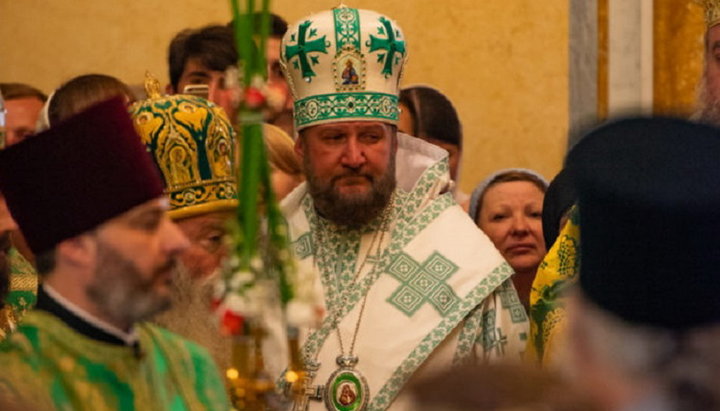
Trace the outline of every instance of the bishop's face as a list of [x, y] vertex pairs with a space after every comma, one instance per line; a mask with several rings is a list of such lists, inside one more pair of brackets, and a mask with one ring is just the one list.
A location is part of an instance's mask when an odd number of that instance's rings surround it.
[[319, 213], [337, 224], [353, 227], [362, 225], [376, 216], [386, 207], [395, 185], [395, 155], [397, 147], [395, 128], [384, 123], [359, 121], [333, 123], [314, 126], [302, 131], [301, 136], [296, 143], [296, 151], [302, 159], [308, 180], [309, 190]]
[[207, 278], [217, 270], [229, 252], [225, 240], [228, 233], [228, 224], [234, 215], [232, 211], [217, 211], [191, 217], [177, 221], [178, 226], [191, 242], [189, 248], [182, 253], [181, 259], [191, 278], [198, 279]]

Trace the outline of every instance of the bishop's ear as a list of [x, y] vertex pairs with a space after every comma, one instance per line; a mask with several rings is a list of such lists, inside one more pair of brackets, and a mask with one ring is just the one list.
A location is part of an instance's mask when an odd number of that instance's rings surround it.
[[302, 132], [301, 133], [300, 131], [294, 144], [294, 150], [297, 156], [302, 160], [304, 157], [304, 153], [303, 149], [304, 139]]

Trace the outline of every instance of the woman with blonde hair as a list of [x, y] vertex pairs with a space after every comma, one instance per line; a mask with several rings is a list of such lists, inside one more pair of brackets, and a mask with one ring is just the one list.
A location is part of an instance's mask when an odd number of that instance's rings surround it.
[[276, 126], [267, 123], [263, 125], [265, 140], [265, 144], [271, 169], [271, 181], [277, 200], [280, 201], [296, 187], [304, 181], [304, 175], [300, 161], [294, 151], [294, 141], [283, 130]]

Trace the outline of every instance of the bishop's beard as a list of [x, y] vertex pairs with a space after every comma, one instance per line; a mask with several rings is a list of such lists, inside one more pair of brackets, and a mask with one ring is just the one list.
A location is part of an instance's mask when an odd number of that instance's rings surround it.
[[690, 118], [693, 121], [710, 125], [717, 127], [720, 127], [720, 99], [713, 97], [707, 86], [707, 81], [706, 74], [704, 73], [699, 85], [698, 92], [698, 106]]
[[221, 337], [218, 323], [215, 319], [215, 314], [211, 308], [211, 304], [215, 275], [200, 279], [194, 278], [184, 266], [180, 264], [178, 271], [174, 277], [172, 300], [172, 304], [170, 309], [153, 318], [153, 322], [202, 346], [210, 352], [219, 368], [224, 369], [230, 366], [230, 339]]
[[[307, 151], [303, 160], [309, 192], [313, 200], [315, 208], [321, 216], [338, 225], [353, 229], [362, 227], [380, 215], [387, 206], [396, 187], [395, 166], [395, 157], [391, 156], [388, 166], [383, 174], [378, 179], [359, 170], [348, 169], [343, 175], [335, 176], [328, 182], [322, 181], [314, 174]], [[358, 176], [370, 179], [371, 187], [367, 193], [355, 195], [342, 195], [337, 192], [334, 184], [337, 179], [349, 176]]]

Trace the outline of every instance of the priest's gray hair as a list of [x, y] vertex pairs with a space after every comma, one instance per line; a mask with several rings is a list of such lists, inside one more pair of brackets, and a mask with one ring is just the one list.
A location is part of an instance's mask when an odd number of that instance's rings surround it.
[[671, 405], [671, 409], [684, 410], [720, 410], [720, 391], [717, 386], [720, 378], [720, 324], [681, 331], [631, 324], [600, 308], [582, 296], [576, 295], [576, 306], [569, 322], [569, 339], [580, 338], [597, 360], [608, 365], [628, 377], [629, 381], [648, 382], [659, 388], [660, 395]]

